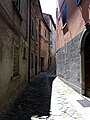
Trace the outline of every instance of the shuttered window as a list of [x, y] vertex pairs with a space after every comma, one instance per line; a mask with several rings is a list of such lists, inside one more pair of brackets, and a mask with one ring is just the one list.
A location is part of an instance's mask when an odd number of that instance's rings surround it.
[[20, 12], [21, 0], [13, 0], [14, 3]]
[[76, 0], [78, 6], [80, 4], [81, 0]]
[[67, 21], [67, 9], [66, 2], [65, 2], [62, 7], [61, 11], [62, 17], [62, 19], [63, 27]]
[[31, 33], [33, 38], [35, 38], [36, 28], [35, 29], [36, 25], [35, 27], [35, 21], [32, 17], [31, 29]]
[[31, 54], [31, 67], [33, 70], [34, 65], [33, 67], [33, 54]]
[[36, 28], [36, 43], [38, 40], [38, 30]]
[[18, 48], [15, 44], [14, 47], [14, 57], [13, 70], [13, 76], [17, 76], [19, 73], [19, 46]]
[[27, 48], [23, 47], [23, 59], [26, 59], [26, 49]]

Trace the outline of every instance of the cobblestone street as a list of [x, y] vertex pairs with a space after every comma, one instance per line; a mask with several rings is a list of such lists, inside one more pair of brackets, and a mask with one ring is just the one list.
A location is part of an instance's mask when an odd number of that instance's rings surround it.
[[[90, 116], [90, 102], [86, 100], [82, 97], [76, 92], [71, 88], [69, 87], [57, 77], [54, 80], [55, 75], [54, 75], [47, 72], [43, 74], [41, 74], [39, 75], [34, 78], [30, 84], [30, 85], [28, 84], [22, 92], [22, 94], [16, 99], [14, 104], [12, 104], [2, 116], [0, 119], [1, 120], [40, 120], [38, 119], [45, 120], [89, 120]], [[85, 106], [81, 105], [78, 101], [82, 100], [81, 101], [83, 100]]]
[[4, 114], [3, 112], [1, 119], [0, 117], [0, 120], [30, 120], [32, 116], [39, 116], [37, 117], [45, 116], [49, 116], [50, 104], [51, 89], [52, 85], [52, 80], [54, 79], [48, 79], [46, 75], [40, 74], [42, 75], [39, 75], [33, 78], [32, 83], [31, 81], [30, 85], [28, 84], [22, 92], [20, 96], [15, 100], [14, 104], [11, 104], [11, 105], [7, 110]]

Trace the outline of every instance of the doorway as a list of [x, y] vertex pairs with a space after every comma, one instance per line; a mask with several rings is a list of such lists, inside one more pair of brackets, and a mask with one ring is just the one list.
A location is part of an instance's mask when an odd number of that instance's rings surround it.
[[37, 56], [35, 56], [35, 75], [37, 75]]
[[44, 59], [45, 58], [41, 57], [41, 72], [44, 72]]
[[90, 34], [88, 34], [85, 41], [84, 50], [84, 57], [85, 71], [85, 96], [90, 97]]

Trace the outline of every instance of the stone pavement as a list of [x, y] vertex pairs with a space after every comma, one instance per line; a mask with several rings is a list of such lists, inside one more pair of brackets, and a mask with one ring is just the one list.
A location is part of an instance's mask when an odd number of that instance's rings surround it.
[[52, 81], [54, 79], [51, 79], [47, 78], [47, 76], [43, 74], [40, 74], [33, 78], [31, 83], [26, 86], [25, 88], [15, 101], [15, 102], [10, 105], [7, 110], [3, 113], [2, 114], [0, 118], [0, 120], [31, 120], [32, 116], [39, 116], [37, 117], [45, 116], [49, 116], [50, 104], [51, 93]]
[[54, 80], [55, 74], [51, 74], [50, 71], [48, 72], [42, 73], [33, 78], [32, 82], [25, 87], [25, 88], [15, 101], [14, 103], [10, 105], [6, 111], [6, 112], [2, 114], [2, 117], [0, 117], [0, 120], [90, 120], [90, 102], [76, 92], [57, 77]]
[[89, 101], [75, 91], [71, 88], [68, 86], [62, 81], [57, 77], [56, 77], [53, 82], [52, 92], [51, 103], [51, 116], [47, 119], [50, 120], [90, 120], [90, 101]]

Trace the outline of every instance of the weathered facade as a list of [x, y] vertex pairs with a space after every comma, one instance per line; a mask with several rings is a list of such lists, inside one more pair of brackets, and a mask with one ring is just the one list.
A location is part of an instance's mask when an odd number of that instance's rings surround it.
[[27, 0], [1, 0], [0, 3], [0, 111], [5, 110], [3, 109], [7, 106], [7, 102], [9, 104], [17, 95], [23, 88], [26, 84], [25, 83], [29, 82], [30, 84], [30, 78], [42, 71], [45, 71], [48, 67], [49, 56], [49, 52], [50, 46], [49, 47], [50, 39], [50, 30], [43, 17], [41, 8], [39, 0], [31, 0], [33, 1]]
[[49, 46], [50, 40], [50, 29], [44, 19], [44, 18], [40, 20], [39, 23], [40, 31], [39, 32], [40, 40], [40, 44], [39, 42], [40, 46], [40, 71], [42, 72], [48, 69], [49, 65], [50, 51], [50, 44]]
[[50, 14], [43, 13], [43, 16], [45, 20], [51, 31], [50, 34], [50, 65], [51, 67], [54, 63], [55, 65], [56, 55], [56, 26], [52, 17]]
[[29, 78], [36, 74], [40, 71], [39, 68], [39, 19], [43, 18], [42, 17], [42, 13], [39, 0], [33, 0], [30, 4], [30, 1], [28, 0], [23, 1], [17, 0], [10, 0], [4, 1], [4, 0], [0, 2], [0, 46], [1, 44], [0, 51], [0, 110], [2, 109], [4, 105], [5, 105], [11, 101], [13, 97], [15, 97], [20, 90], [24, 87], [26, 82], [31, 80]]
[[57, 65], [57, 75], [63, 79], [67, 84], [71, 86], [77, 91], [86, 96], [89, 96], [90, 98], [90, 79], [89, 81], [90, 75], [89, 71], [90, 65], [90, 58], [89, 60], [90, 52], [90, 39], [90, 18], [89, 13], [90, 15], [90, 8], [89, 10], [90, 1], [88, 0], [72, 0], [74, 1], [66, 0], [57, 0], [56, 16], [57, 18], [57, 39], [56, 43], [57, 51], [57, 59], [56, 57]]
[[9, 102], [12, 97], [19, 92], [17, 91], [20, 90], [28, 79], [28, 31], [27, 27], [28, 25], [28, 15], [29, 1], [27, 0], [21, 2], [17, 0], [16, 1], [12, 0], [1, 0], [0, 3], [0, 110], [2, 110], [4, 105]]
[[31, 77], [39, 73], [40, 72], [39, 65], [40, 58], [38, 57], [40, 56], [39, 53], [40, 55], [39, 50], [39, 46], [40, 48], [39, 41], [39, 19], [42, 19], [42, 13], [39, 0], [35, 1], [37, 0], [33, 0], [32, 3], [31, 18], [31, 33], [30, 48], [30, 75]]

